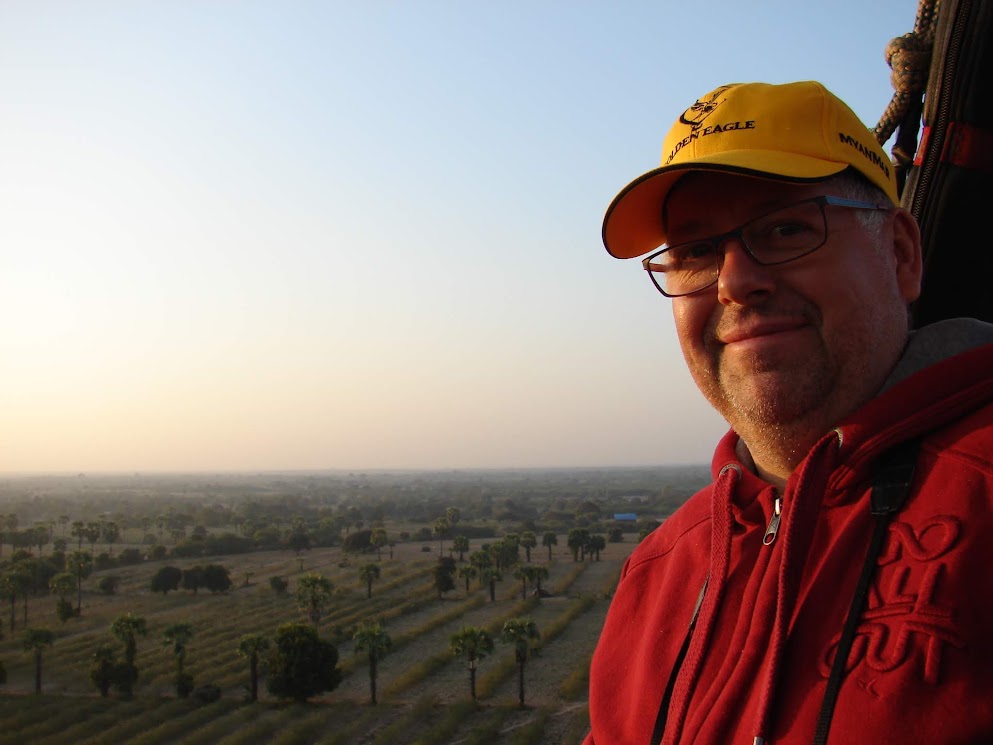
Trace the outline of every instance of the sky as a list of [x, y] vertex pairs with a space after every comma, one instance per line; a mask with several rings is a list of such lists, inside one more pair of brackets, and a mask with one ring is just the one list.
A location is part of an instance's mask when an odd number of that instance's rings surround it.
[[706, 463], [726, 426], [700, 396], [682, 362], [667, 300], [657, 293], [637, 262], [611, 259], [599, 240], [603, 212], [620, 187], [658, 164], [664, 132], [693, 100], [725, 82], [821, 80], [872, 127], [894, 93], [884, 52], [888, 40], [913, 30], [916, 0], [609, 2], [553, 0], [450, 1], [0, 0], [0, 472], [241, 471], [316, 469], [591, 467]]

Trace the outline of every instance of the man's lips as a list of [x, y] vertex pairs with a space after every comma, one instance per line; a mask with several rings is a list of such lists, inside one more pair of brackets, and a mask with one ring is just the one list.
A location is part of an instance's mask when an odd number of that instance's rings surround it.
[[724, 331], [718, 331], [717, 338], [722, 345], [730, 345], [782, 334], [798, 330], [805, 327], [808, 323], [803, 319], [781, 319], [777, 320], [766, 320], [750, 323], [741, 324]]

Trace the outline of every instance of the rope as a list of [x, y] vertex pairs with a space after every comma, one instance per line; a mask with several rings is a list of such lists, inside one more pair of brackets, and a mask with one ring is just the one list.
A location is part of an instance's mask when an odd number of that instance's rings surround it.
[[914, 103], [920, 101], [927, 82], [940, 0], [920, 0], [913, 32], [895, 38], [888, 43], [885, 50], [886, 60], [892, 71], [891, 80], [895, 92], [874, 131], [877, 141], [881, 144], [885, 143], [904, 120]]

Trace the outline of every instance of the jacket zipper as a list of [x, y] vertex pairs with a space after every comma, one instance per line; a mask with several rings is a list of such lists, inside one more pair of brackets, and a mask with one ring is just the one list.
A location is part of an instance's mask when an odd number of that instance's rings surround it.
[[772, 544], [775, 540], [780, 526], [783, 502], [782, 498], [777, 496], [774, 501], [773, 512], [763, 539], [763, 544], [767, 546]]

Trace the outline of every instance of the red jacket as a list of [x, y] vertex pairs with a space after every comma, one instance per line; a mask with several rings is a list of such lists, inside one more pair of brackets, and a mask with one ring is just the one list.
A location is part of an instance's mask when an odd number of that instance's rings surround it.
[[[590, 687], [591, 745], [649, 745], [666, 686], [676, 668], [662, 743], [752, 745], [754, 737], [773, 745], [811, 744], [834, 654], [874, 528], [868, 505], [874, 463], [882, 452], [909, 438], [923, 437], [906, 505], [890, 525], [848, 661], [827, 743], [993, 743], [993, 343], [947, 358], [895, 383], [823, 438], [791, 476], [782, 495], [743, 466], [734, 455], [735, 433], [724, 436], [713, 459], [713, 484], [698, 493], [641, 544], [626, 563], [593, 660]], [[781, 524], [770, 545], [763, 544], [777, 495], [782, 497]], [[681, 666], [676, 663], [706, 579], [708, 583]]]

